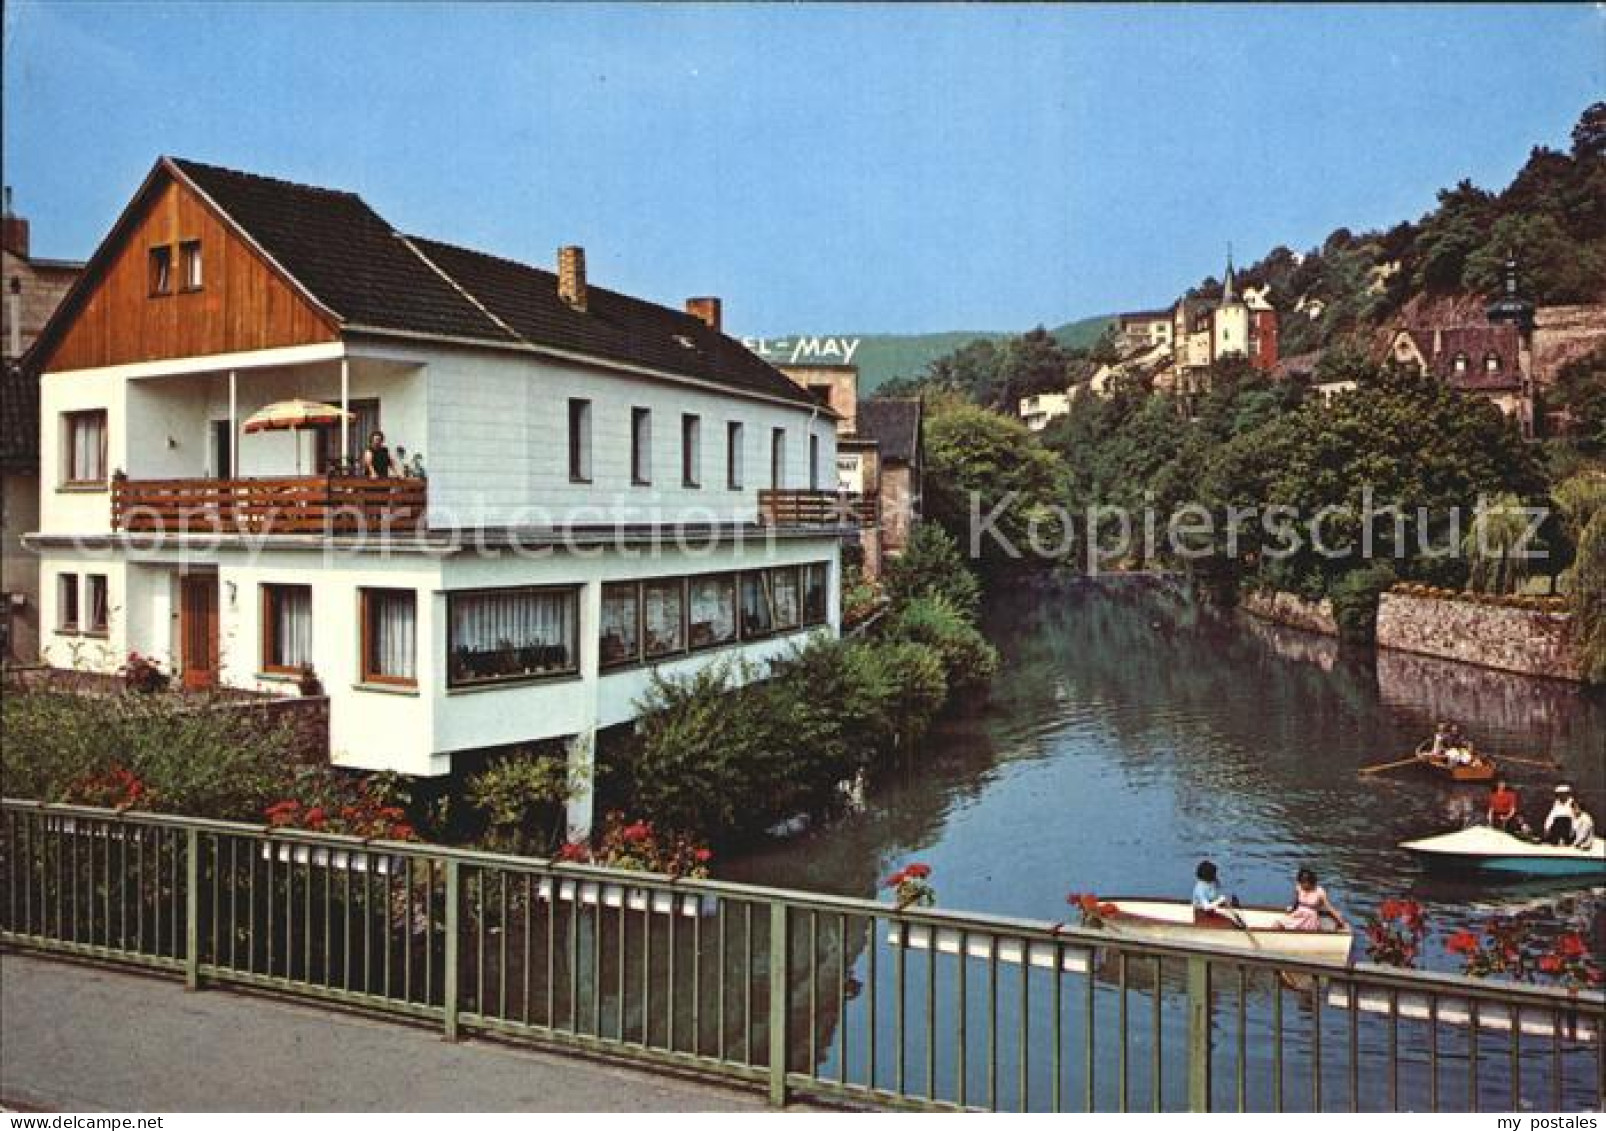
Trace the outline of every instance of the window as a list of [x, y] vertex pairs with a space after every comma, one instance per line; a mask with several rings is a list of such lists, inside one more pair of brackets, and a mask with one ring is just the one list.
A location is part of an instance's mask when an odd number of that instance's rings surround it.
[[450, 593], [448, 597], [448, 684], [455, 687], [479, 683], [572, 673], [578, 670], [577, 626], [578, 622], [578, 589], [517, 588]]
[[807, 386], [807, 391], [813, 400], [822, 407], [830, 407], [832, 387], [828, 384], [810, 383]]
[[106, 634], [109, 630], [109, 601], [108, 578], [102, 574], [86, 574], [87, 591], [88, 619], [83, 631], [96, 634]]
[[772, 432], [771, 457], [771, 488], [781, 489], [785, 484], [785, 465], [786, 433], [784, 428], [775, 428]]
[[1466, 354], [1462, 353], [1455, 354], [1453, 362], [1453, 368], [1455, 373], [1463, 373], [1467, 371], [1468, 367], [1468, 359]]
[[[361, 454], [374, 431], [382, 431], [380, 416], [380, 400], [375, 398], [349, 400], [346, 406], [353, 416], [345, 428], [351, 451], [345, 454], [351, 458], [353, 472], [360, 459]], [[314, 429], [316, 468], [320, 474], [342, 470], [342, 454], [339, 449], [343, 431], [337, 423], [331, 427]]]
[[643, 587], [643, 611], [645, 643], [644, 653], [649, 658], [667, 655], [684, 650], [684, 586], [682, 578], [647, 581]]
[[793, 567], [781, 567], [771, 571], [771, 589], [774, 626], [777, 631], [785, 631], [797, 628], [801, 625], [801, 616], [798, 571]]
[[803, 621], [805, 625], [817, 625], [826, 623], [828, 619], [828, 562], [808, 563], [803, 566]]
[[1486, 372], [1493, 373], [1499, 373], [1502, 367], [1501, 360], [1497, 354], [1490, 352], [1484, 357], [1484, 365]]
[[651, 435], [651, 410], [644, 408], [632, 408], [632, 484], [637, 485], [650, 485], [652, 480]]
[[727, 488], [733, 490], [740, 490], [743, 484], [743, 425], [739, 422], [727, 422]]
[[767, 574], [761, 571], [743, 572], [740, 578], [740, 611], [742, 636], [748, 640], [770, 634], [774, 627], [770, 601], [769, 579]]
[[700, 418], [692, 414], [684, 414], [682, 420], [683, 487], [694, 488], [700, 486]]
[[412, 590], [362, 589], [361, 593], [362, 658], [361, 677], [364, 682], [416, 686], [416, 595]]
[[201, 250], [201, 242], [197, 240], [191, 240], [180, 243], [180, 261], [182, 288], [187, 291], [201, 290], [203, 284], [203, 270]]
[[270, 584], [262, 586], [262, 671], [284, 673], [297, 672], [303, 665], [312, 663], [312, 606], [310, 586]]
[[820, 444], [818, 435], [810, 434], [809, 439], [809, 490], [814, 491], [820, 490], [819, 471]]
[[64, 458], [63, 475], [66, 482], [74, 485], [103, 484], [106, 480], [106, 467], [107, 415], [105, 409], [64, 413]]
[[640, 620], [640, 587], [637, 583], [605, 584], [602, 591], [600, 618], [600, 664], [605, 667], [635, 662], [641, 657]]
[[737, 639], [736, 583], [734, 575], [690, 578], [688, 585], [688, 641], [691, 648], [709, 647], [733, 642]]
[[149, 248], [149, 290], [152, 297], [170, 294], [172, 290], [172, 248], [166, 245]]
[[568, 431], [569, 477], [572, 482], [590, 483], [592, 475], [591, 410], [591, 401], [571, 398], [568, 402]]
[[61, 632], [77, 632], [80, 625], [80, 592], [79, 579], [76, 574], [59, 574], [57, 581], [57, 629]]

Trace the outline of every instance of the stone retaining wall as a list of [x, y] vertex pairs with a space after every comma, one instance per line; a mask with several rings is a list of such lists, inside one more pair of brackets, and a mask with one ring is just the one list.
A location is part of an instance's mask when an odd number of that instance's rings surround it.
[[1424, 597], [1390, 592], [1382, 595], [1377, 622], [1377, 646], [1438, 657], [1522, 674], [1582, 682], [1581, 656], [1571, 634], [1570, 614], [1508, 608], [1452, 598]]
[[1340, 634], [1331, 602], [1324, 598], [1316, 603], [1283, 591], [1251, 590], [1241, 596], [1241, 607], [1253, 616], [1306, 631], [1335, 637]]

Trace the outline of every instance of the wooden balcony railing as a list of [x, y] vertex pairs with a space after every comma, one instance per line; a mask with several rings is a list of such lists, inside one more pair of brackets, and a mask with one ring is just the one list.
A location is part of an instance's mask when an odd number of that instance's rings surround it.
[[874, 526], [877, 521], [877, 503], [875, 497], [854, 492], [760, 489], [759, 494], [759, 520], [761, 524], [773, 526]]
[[351, 477], [313, 476], [282, 478], [133, 480], [115, 477], [112, 484], [112, 524], [115, 529], [140, 533], [357, 534], [417, 531], [424, 523], [427, 495], [425, 479], [370, 479]]

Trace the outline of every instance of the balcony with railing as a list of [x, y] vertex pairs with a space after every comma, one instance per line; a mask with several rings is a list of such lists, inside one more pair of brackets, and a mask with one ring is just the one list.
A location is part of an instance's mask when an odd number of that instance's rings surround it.
[[133, 533], [162, 533], [339, 535], [413, 533], [424, 527], [427, 501], [426, 481], [418, 478], [363, 478], [350, 476], [324, 475], [283, 477], [152, 479], [113, 478], [111, 496], [113, 529]]
[[878, 521], [877, 499], [873, 496], [857, 492], [790, 489], [762, 489], [758, 492], [759, 504], [759, 520], [762, 525], [782, 527], [814, 526], [833, 527], [873, 527]]

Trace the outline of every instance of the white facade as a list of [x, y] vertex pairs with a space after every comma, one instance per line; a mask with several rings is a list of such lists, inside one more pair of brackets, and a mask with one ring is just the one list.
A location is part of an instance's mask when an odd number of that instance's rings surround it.
[[1028, 428], [1034, 431], [1044, 431], [1053, 420], [1069, 414], [1071, 397], [1068, 393], [1045, 393], [1021, 398], [1019, 405], [1019, 415]]
[[[424, 775], [449, 772], [453, 753], [573, 735], [587, 751], [595, 729], [631, 720], [654, 668], [677, 675], [720, 660], [762, 661], [786, 653], [814, 633], [837, 633], [839, 540], [834, 529], [772, 531], [757, 526], [760, 488], [835, 489], [837, 460], [835, 420], [812, 406], [610, 363], [375, 338], [355, 338], [343, 344], [45, 374], [42, 384], [41, 529], [28, 538], [41, 560], [41, 641], [53, 665], [114, 672], [135, 651], [182, 675], [183, 576], [217, 579], [217, 681], [231, 687], [295, 694], [294, 672], [267, 670], [265, 586], [308, 586], [311, 610], [297, 621], [298, 643], [330, 697], [332, 758], [339, 765]], [[144, 535], [115, 531], [109, 488], [66, 483], [67, 413], [104, 410], [106, 468], [137, 480], [313, 474], [317, 439], [310, 433], [241, 434], [236, 425], [261, 405], [293, 397], [341, 403], [375, 400], [388, 443], [422, 453], [428, 476], [426, 529], [359, 540], [317, 535]], [[693, 648], [689, 587], [680, 652], [610, 667], [601, 662], [603, 585], [627, 580], [737, 576], [744, 570], [802, 605], [809, 584], [812, 604], [794, 627]], [[559, 672], [455, 686], [449, 663], [449, 603], [454, 592], [550, 586], [574, 617]], [[384, 683], [364, 677], [364, 590], [413, 594], [411, 681]], [[570, 401], [586, 401], [586, 482], [572, 475]], [[641, 411], [650, 414], [650, 443], [636, 444]], [[696, 459], [688, 467], [682, 443], [694, 431]], [[647, 484], [632, 453], [650, 451]], [[651, 545], [679, 530], [679, 544]], [[90, 608], [104, 585], [104, 611]]]

